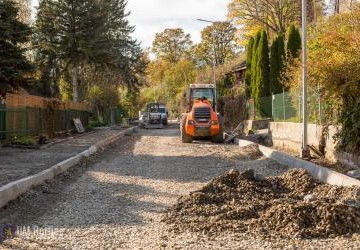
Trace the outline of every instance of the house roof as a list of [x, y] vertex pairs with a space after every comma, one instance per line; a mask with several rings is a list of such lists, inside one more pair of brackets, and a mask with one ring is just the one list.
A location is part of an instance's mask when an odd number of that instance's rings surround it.
[[246, 69], [246, 60], [243, 61], [239, 64], [234, 67], [233, 70], [234, 72]]

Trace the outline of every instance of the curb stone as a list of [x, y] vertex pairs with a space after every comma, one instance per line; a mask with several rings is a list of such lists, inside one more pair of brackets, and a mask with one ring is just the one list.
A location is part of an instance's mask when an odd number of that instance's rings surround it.
[[259, 150], [263, 153], [263, 155], [267, 157], [277, 161], [282, 164], [286, 165], [291, 168], [301, 168], [309, 171], [312, 176], [318, 180], [325, 183], [332, 185], [349, 187], [352, 186], [356, 186], [360, 187], [360, 181], [345, 175], [337, 172], [315, 164], [298, 158], [276, 150], [260, 145], [256, 143], [244, 140], [236, 139], [235, 138], [234, 143], [238, 146], [243, 147], [254, 144], [259, 146]]
[[29, 176], [16, 181], [11, 182], [1, 187], [0, 188], [0, 208], [4, 207], [7, 203], [15, 199], [32, 188], [39, 185], [44, 183], [47, 180], [53, 179], [57, 175], [64, 172], [70, 168], [78, 164], [83, 157], [88, 157], [92, 155], [98, 151], [103, 149], [104, 147], [113, 143], [122, 137], [127, 133], [135, 131], [136, 127], [135, 127], [122, 131], [117, 134], [103, 140], [91, 146], [86, 150], [53, 166], [41, 172], [34, 175]]

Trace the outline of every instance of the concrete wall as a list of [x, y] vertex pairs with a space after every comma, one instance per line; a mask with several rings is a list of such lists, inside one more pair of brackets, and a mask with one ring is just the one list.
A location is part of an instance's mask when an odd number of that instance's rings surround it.
[[269, 127], [270, 121], [271, 123], [272, 119], [264, 119], [262, 120], [248, 120], [244, 121], [244, 132], [246, 132], [246, 133], [250, 130], [257, 130], [268, 129]]
[[[272, 138], [273, 145], [277, 148], [281, 149], [285, 149], [295, 153], [299, 153], [301, 145], [302, 139], [302, 123], [272, 122], [270, 124], [270, 130]], [[313, 124], [308, 124], [308, 144], [313, 145], [317, 147], [319, 146], [319, 138], [320, 130], [317, 125]]]
[[[314, 124], [308, 124], [308, 145], [312, 145], [321, 151], [323, 147], [326, 158], [332, 161], [339, 161], [351, 166], [360, 166], [360, 156], [357, 156], [342, 152], [336, 152], [335, 148], [336, 144], [334, 137], [338, 130], [338, 128], [334, 126], [325, 127]], [[302, 139], [302, 123], [270, 122], [270, 131], [272, 139], [273, 146], [281, 150], [281, 149], [293, 152], [294, 153], [299, 153], [301, 145]]]

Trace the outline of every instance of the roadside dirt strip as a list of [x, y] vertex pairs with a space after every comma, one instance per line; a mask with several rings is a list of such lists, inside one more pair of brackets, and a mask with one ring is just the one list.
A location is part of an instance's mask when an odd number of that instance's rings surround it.
[[102, 138], [87, 149], [75, 155], [40, 172], [12, 182], [0, 187], [0, 208], [6, 205], [9, 201], [13, 200], [33, 187], [41, 184], [48, 180], [52, 179], [57, 175], [64, 172], [79, 163], [84, 157], [88, 157], [94, 154], [106, 146], [116, 141], [123, 136], [128, 133], [133, 132], [134, 128], [130, 128], [121, 132], [116, 133], [113, 135], [106, 138]]
[[[0, 249], [207, 249], [269, 249], [273, 248], [292, 249], [357, 249], [360, 242], [360, 237], [356, 235], [346, 237], [305, 239], [295, 237], [283, 238], [270, 235], [262, 236], [234, 230], [225, 230], [215, 235], [208, 234], [200, 231], [186, 231], [176, 232], [166, 223], [162, 222], [165, 213], [177, 203], [179, 197], [200, 189], [213, 178], [236, 167], [240, 172], [254, 168], [257, 178], [282, 175], [290, 169], [264, 156], [254, 147], [240, 148], [234, 145], [218, 145], [205, 142], [195, 142], [191, 144], [182, 144], [179, 139], [177, 127], [171, 127], [163, 130], [139, 130], [134, 135], [124, 137], [89, 162], [85, 162], [78, 168], [74, 168], [51, 181], [27, 193], [0, 211], [0, 224], [9, 223], [19, 226], [17, 235], [14, 239], [3, 241]], [[47, 229], [51, 233], [43, 234]], [[29, 229], [24, 233], [23, 228]]]

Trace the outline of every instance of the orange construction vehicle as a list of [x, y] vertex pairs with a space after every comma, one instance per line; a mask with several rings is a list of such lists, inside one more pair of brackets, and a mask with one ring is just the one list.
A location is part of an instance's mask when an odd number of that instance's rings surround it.
[[224, 142], [223, 131], [223, 120], [220, 114], [216, 113], [215, 87], [211, 84], [191, 84], [190, 87], [189, 101], [188, 106], [187, 113], [182, 115], [180, 124], [181, 138], [182, 142], [187, 143], [191, 143], [195, 139], [209, 139], [213, 142], [220, 143]]

